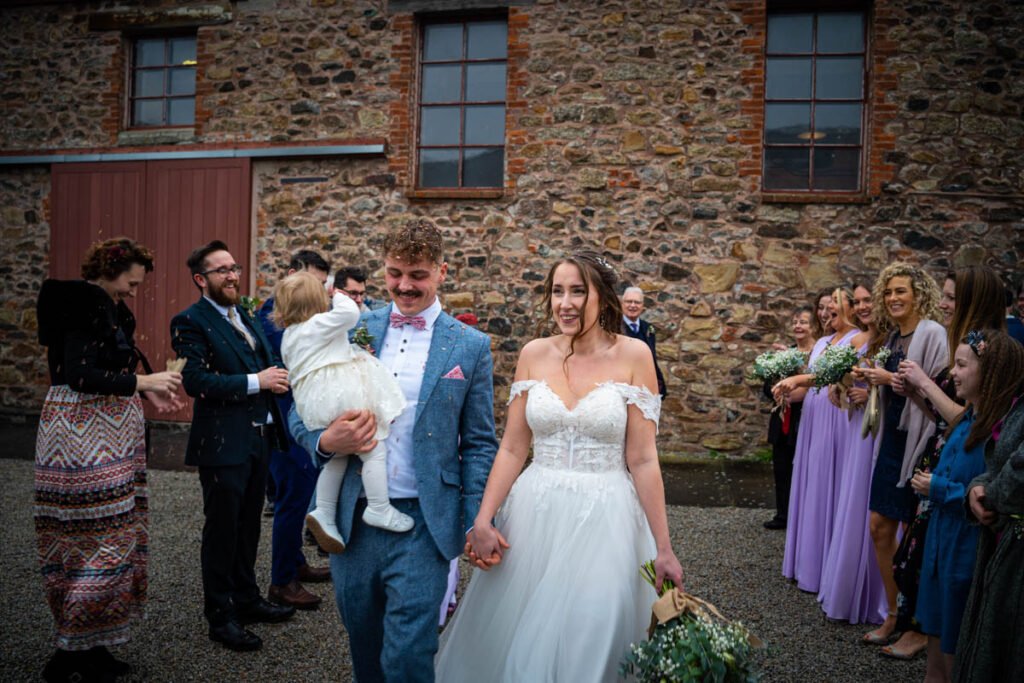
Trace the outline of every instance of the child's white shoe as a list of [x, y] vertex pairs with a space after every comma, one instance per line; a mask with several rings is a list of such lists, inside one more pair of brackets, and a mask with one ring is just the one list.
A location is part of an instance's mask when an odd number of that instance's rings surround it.
[[306, 516], [305, 521], [307, 526], [316, 539], [319, 546], [328, 553], [338, 554], [345, 550], [345, 545], [335, 524], [328, 514], [317, 508]]
[[402, 513], [392, 506], [388, 506], [384, 512], [378, 512], [368, 507], [364, 512], [362, 518], [367, 525], [398, 533], [409, 531], [414, 525], [414, 520], [409, 516]]

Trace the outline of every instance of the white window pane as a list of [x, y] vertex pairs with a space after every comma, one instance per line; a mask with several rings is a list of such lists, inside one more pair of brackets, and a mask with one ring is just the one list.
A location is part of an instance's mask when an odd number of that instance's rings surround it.
[[421, 150], [419, 164], [419, 187], [458, 187], [458, 150], [444, 149], [438, 150], [432, 149], [430, 150]]
[[456, 60], [462, 58], [462, 24], [430, 24], [424, 27], [424, 36], [423, 59], [427, 61], [435, 61]]
[[503, 187], [503, 166], [504, 156], [502, 147], [493, 149], [466, 149], [464, 153], [463, 170], [463, 185], [467, 187]]
[[190, 95], [195, 93], [195, 68], [179, 68], [169, 70], [169, 94], [176, 95]]
[[767, 49], [768, 53], [808, 53], [812, 51], [813, 43], [813, 14], [788, 14], [786, 15], [769, 15], [768, 20], [768, 26]]
[[767, 58], [766, 63], [766, 98], [771, 99], [811, 99], [811, 84], [812, 62], [811, 58]]
[[164, 121], [163, 107], [165, 100], [151, 100], [135, 101], [133, 108], [133, 124], [139, 126], [163, 125]]
[[465, 145], [503, 145], [505, 134], [505, 108], [501, 106], [466, 106], [465, 111]]
[[135, 72], [135, 79], [133, 95], [137, 97], [158, 97], [164, 94], [164, 69], [156, 69], [154, 70], [141, 70]]
[[423, 107], [421, 110], [420, 145], [455, 145], [459, 144], [460, 129], [459, 125], [460, 111], [459, 107]]
[[442, 102], [457, 102], [461, 100], [461, 83], [462, 65], [423, 65], [423, 79], [421, 97], [421, 101], [425, 103]]
[[504, 101], [506, 92], [506, 64], [469, 64], [466, 68], [466, 101]]
[[507, 26], [505, 21], [492, 21], [488, 22], [475, 22], [467, 24], [467, 59], [480, 59], [503, 58], [507, 57]]
[[860, 52], [864, 50], [864, 14], [857, 12], [835, 13], [822, 14], [818, 15], [817, 40], [817, 51], [829, 53], [842, 52]]
[[180, 65], [189, 62], [194, 63], [196, 59], [196, 39], [193, 37], [184, 37], [180, 38], [175, 38], [170, 40], [170, 64]]
[[169, 119], [168, 123], [171, 125], [190, 125], [194, 124], [195, 118], [195, 99], [191, 98], [178, 98], [169, 100]]
[[822, 57], [817, 60], [816, 71], [816, 88], [815, 95], [817, 99], [860, 99], [862, 95], [863, 69], [863, 57], [834, 57], [826, 58]]
[[157, 66], [165, 64], [165, 41], [162, 39], [139, 39], [135, 45], [135, 62], [136, 66]]

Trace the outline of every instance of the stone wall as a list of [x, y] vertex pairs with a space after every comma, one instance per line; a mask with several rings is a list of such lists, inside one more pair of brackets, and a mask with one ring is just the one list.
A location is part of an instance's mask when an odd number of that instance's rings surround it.
[[[953, 264], [983, 262], [1019, 277], [1024, 250], [1023, 86], [1024, 6], [1011, 2], [876, 1], [871, 22], [871, 117], [867, 194], [854, 202], [798, 203], [760, 193], [760, 80], [763, 76], [764, 3], [745, 0], [634, 2], [539, 1], [509, 9], [515, 76], [509, 100], [506, 192], [499, 198], [413, 199], [408, 192], [410, 135], [408, 97], [416, 23], [409, 14], [388, 15], [382, 2], [265, 0], [233, 4], [231, 22], [200, 28], [199, 120], [193, 140], [206, 143], [387, 138], [386, 158], [266, 161], [254, 163], [256, 290], [266, 295], [292, 250], [312, 246], [339, 263], [369, 265], [379, 286], [381, 232], [412, 217], [429, 216], [449, 235], [451, 275], [443, 291], [450, 311], [473, 310], [493, 340], [499, 410], [521, 346], [536, 333], [538, 287], [556, 256], [579, 246], [598, 247], [615, 263], [623, 279], [644, 288], [670, 393], [663, 412], [662, 447], [682, 452], [749, 451], [763, 440], [766, 407], [742, 377], [752, 358], [783, 335], [789, 311], [815, 289], [856, 278], [870, 280], [884, 264], [899, 257], [922, 263], [938, 275]], [[0, 150], [112, 145], [99, 110], [62, 111], [58, 102], [94, 102], [97, 90], [118, 88], [102, 75], [117, 57], [117, 33], [85, 31], [89, 13], [108, 4], [6, 9], [0, 32], [0, 70], [20, 74], [19, 90], [1, 101]], [[0, 264], [6, 279], [0, 312], [1, 399], [4, 407], [33, 410], [41, 397], [39, 351], [30, 344], [32, 292], [46, 266], [48, 173], [40, 167], [20, 167], [0, 173], [4, 241], [15, 237], [26, 253], [5, 249]]]

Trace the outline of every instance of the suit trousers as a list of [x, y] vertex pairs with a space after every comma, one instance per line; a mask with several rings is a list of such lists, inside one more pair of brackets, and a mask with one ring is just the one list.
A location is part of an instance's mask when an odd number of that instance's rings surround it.
[[274, 504], [274, 515], [272, 529], [271, 564], [271, 585], [284, 586], [296, 578], [298, 568], [307, 563], [302, 550], [304, 521], [315, 489], [318, 471], [305, 450], [289, 438], [289, 447], [287, 451], [272, 450], [270, 456], [270, 472], [276, 484], [277, 497]]
[[331, 555], [331, 568], [338, 607], [349, 637], [355, 679], [360, 683], [430, 683], [434, 681], [434, 657], [438, 649], [437, 613], [446, 591], [450, 563], [439, 551], [426, 525], [417, 499], [393, 499], [392, 503], [397, 509], [413, 518], [415, 525], [411, 531], [399, 534], [366, 525], [361, 518], [366, 506], [366, 499], [360, 499], [356, 507], [351, 537], [344, 553]]
[[199, 466], [199, 476], [202, 489], [205, 520], [202, 533], [201, 564], [204, 595], [204, 614], [211, 624], [217, 625], [233, 617], [234, 606], [246, 604], [261, 596], [255, 577], [255, 569], [267, 475], [268, 441], [254, 428], [248, 436], [251, 442], [249, 459], [240, 465]]

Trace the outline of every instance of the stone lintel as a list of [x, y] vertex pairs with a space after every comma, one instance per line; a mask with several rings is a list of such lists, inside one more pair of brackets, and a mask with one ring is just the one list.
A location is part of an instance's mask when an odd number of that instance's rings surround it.
[[229, 3], [225, 1], [190, 6], [166, 8], [142, 8], [122, 7], [94, 12], [89, 15], [89, 29], [95, 31], [118, 31], [144, 29], [164, 29], [187, 28], [228, 23], [234, 18]]

